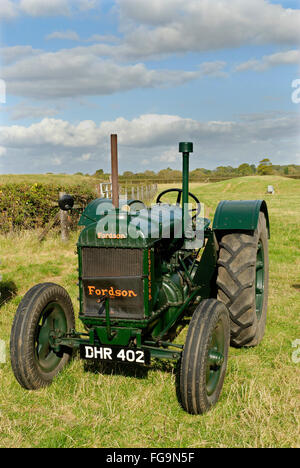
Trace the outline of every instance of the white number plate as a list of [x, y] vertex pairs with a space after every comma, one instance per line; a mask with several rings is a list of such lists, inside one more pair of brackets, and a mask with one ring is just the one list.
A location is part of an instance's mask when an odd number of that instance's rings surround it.
[[80, 355], [82, 359], [103, 361], [110, 362], [121, 362], [125, 363], [146, 364], [150, 364], [150, 351], [116, 346], [103, 346], [81, 345], [80, 348]]

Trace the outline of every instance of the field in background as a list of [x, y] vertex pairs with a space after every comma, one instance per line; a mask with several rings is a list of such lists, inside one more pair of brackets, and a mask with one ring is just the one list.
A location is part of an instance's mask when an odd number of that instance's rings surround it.
[[[0, 366], [0, 447], [181, 447], [300, 447], [300, 412], [300, 363], [292, 361], [292, 342], [300, 338], [300, 236], [299, 232], [300, 214], [300, 181], [271, 176], [241, 178], [213, 184], [192, 184], [191, 189], [205, 204], [207, 217], [212, 217], [218, 201], [222, 199], [266, 199], [269, 207], [271, 227], [270, 254], [270, 292], [268, 321], [265, 339], [259, 347], [246, 350], [230, 350], [228, 369], [220, 402], [211, 412], [203, 416], [190, 416], [181, 409], [177, 401], [175, 387], [175, 366], [171, 363], [154, 362], [148, 371], [118, 368], [106, 368], [102, 374], [89, 369], [76, 357], [50, 387], [36, 392], [27, 392], [18, 385], [13, 376], [9, 360], [9, 335], [15, 311], [21, 298], [30, 287], [39, 282], [52, 281], [63, 285], [71, 295], [77, 314], [77, 259], [74, 253], [77, 234], [73, 233], [70, 241], [63, 245], [55, 233], [51, 234], [41, 246], [37, 241], [38, 232], [24, 232], [19, 235], [0, 236], [0, 269], [3, 276], [2, 293], [8, 296], [10, 290], [15, 297], [0, 306], [0, 340], [6, 340], [7, 363]], [[268, 184], [274, 185], [276, 195], [265, 195]]]

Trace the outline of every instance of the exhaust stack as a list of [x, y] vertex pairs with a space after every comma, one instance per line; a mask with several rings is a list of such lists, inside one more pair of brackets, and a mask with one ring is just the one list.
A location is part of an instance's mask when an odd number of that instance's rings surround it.
[[119, 208], [119, 193], [118, 172], [118, 150], [117, 135], [112, 133], [111, 138], [111, 173], [112, 181], [111, 179], [112, 185], [112, 203], [115, 208]]
[[193, 143], [189, 142], [181, 142], [179, 145], [179, 152], [183, 153], [183, 159], [182, 182], [182, 198], [183, 216], [182, 220], [183, 234], [185, 231], [185, 220], [187, 219], [187, 215], [186, 210], [188, 210], [188, 206], [187, 206], [189, 198], [189, 154], [193, 152]]

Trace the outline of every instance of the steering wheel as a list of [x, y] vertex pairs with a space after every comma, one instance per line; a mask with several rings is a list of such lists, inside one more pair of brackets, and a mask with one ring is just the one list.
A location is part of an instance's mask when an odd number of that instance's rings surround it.
[[[176, 205], [180, 205], [182, 197], [182, 189], [179, 189], [175, 188], [173, 189], [169, 189], [164, 191], [159, 194], [157, 198], [156, 203], [161, 203], [161, 199], [165, 194], [173, 192], [177, 192], [178, 194], [176, 202]], [[189, 213], [197, 212], [191, 217], [194, 221], [199, 214], [200, 214], [201, 210], [201, 204], [198, 198], [193, 194], [189, 192], [189, 196], [196, 202], [197, 208], [189, 209]]]

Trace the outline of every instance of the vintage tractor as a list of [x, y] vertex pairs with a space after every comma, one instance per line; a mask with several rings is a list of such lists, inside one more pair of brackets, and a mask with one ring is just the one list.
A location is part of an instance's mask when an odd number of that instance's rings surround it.
[[[265, 201], [222, 201], [218, 205], [212, 226], [210, 221], [202, 216], [202, 206], [196, 196], [189, 192], [189, 155], [193, 150], [193, 143], [180, 143], [180, 150], [183, 154], [183, 189], [170, 189], [159, 194], [155, 204], [150, 208], [137, 200], [122, 201], [99, 198], [90, 203], [82, 213], [79, 224], [83, 226], [77, 245], [79, 272], [79, 317], [85, 327], [86, 333], [76, 332], [73, 308], [69, 295], [62, 287], [52, 283], [37, 284], [25, 295], [18, 308], [11, 332], [11, 360], [14, 373], [19, 383], [26, 389], [37, 389], [50, 383], [69, 361], [74, 350], [79, 349], [81, 358], [86, 360], [148, 366], [151, 358], [175, 360], [178, 365], [178, 395], [182, 407], [191, 414], [201, 414], [210, 409], [219, 399], [226, 371], [229, 345], [237, 347], [256, 346], [262, 339], [265, 331], [268, 292], [268, 253], [269, 219]], [[72, 210], [74, 202], [71, 196], [65, 196], [60, 201], [61, 209]], [[184, 346], [176, 339], [180, 332], [189, 323]], [[164, 203], [163, 199], [169, 195], [175, 197], [175, 203]]]

